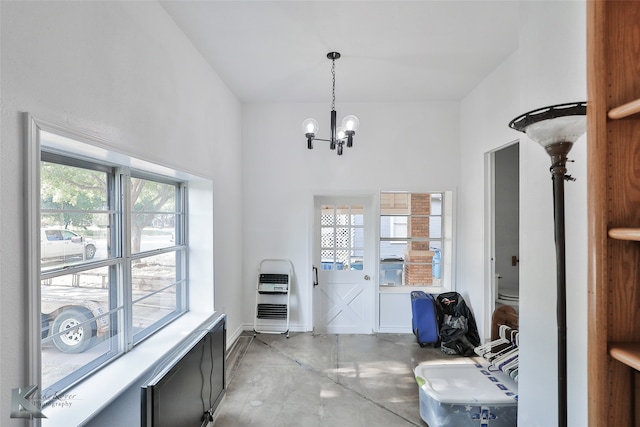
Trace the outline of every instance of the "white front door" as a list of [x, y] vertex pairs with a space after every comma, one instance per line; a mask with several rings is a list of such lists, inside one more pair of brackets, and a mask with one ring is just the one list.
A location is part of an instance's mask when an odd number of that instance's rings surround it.
[[373, 331], [375, 283], [371, 278], [375, 267], [373, 256], [373, 197], [315, 197], [314, 246], [314, 290], [313, 295], [314, 331], [318, 333], [342, 333], [369, 334]]

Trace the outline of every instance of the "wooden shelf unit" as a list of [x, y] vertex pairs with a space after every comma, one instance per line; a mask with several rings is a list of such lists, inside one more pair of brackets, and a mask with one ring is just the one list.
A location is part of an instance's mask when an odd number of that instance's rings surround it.
[[616, 360], [636, 370], [640, 370], [640, 343], [611, 343], [609, 346], [609, 352], [612, 357]]
[[588, 153], [589, 277], [589, 312], [588, 379], [589, 427], [613, 426], [628, 427], [640, 425], [640, 307], [640, 113], [640, 5], [640, 1], [597, 0], [587, 2]]
[[608, 234], [610, 238], [615, 239], [621, 240], [640, 241], [640, 228], [613, 228], [609, 230]]
[[621, 106], [611, 109], [608, 113], [608, 117], [611, 119], [621, 119], [636, 114], [640, 112], [640, 99], [637, 99]]

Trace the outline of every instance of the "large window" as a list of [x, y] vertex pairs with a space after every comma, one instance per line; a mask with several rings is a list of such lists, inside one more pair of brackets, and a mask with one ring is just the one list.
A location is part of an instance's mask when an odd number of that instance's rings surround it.
[[[67, 388], [113, 358], [129, 351], [137, 344], [187, 310], [187, 271], [186, 216], [187, 185], [180, 180], [104, 160], [82, 158], [43, 147], [40, 152], [39, 177], [39, 244], [40, 248], [39, 291], [41, 318], [40, 350], [42, 395], [44, 400]], [[40, 140], [61, 138], [57, 135], [40, 131]]]
[[380, 199], [380, 244], [379, 248], [380, 260], [379, 282], [380, 286], [439, 286], [443, 284], [443, 267], [445, 259], [445, 231], [443, 218], [445, 193], [440, 192], [424, 193], [398, 192], [382, 192]]

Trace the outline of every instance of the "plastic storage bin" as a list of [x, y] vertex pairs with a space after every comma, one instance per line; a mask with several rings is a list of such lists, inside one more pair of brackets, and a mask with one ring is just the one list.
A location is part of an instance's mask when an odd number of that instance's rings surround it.
[[515, 427], [517, 423], [517, 385], [510, 377], [500, 371], [494, 372], [489, 371], [487, 366], [479, 364], [443, 364], [439, 365], [421, 365], [416, 367], [414, 371], [419, 388], [420, 417], [431, 427]]

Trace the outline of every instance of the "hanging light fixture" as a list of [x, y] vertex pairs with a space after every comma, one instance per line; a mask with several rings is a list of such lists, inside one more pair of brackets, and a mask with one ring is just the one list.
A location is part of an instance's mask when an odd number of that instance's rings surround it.
[[353, 137], [358, 129], [360, 123], [358, 118], [354, 115], [348, 115], [343, 118], [341, 127], [336, 127], [337, 124], [335, 106], [335, 61], [341, 57], [340, 53], [336, 52], [329, 52], [326, 57], [332, 61], [332, 106], [330, 118], [331, 120], [330, 139], [325, 139], [315, 138], [319, 128], [318, 121], [312, 118], [305, 119], [302, 123], [302, 129], [307, 139], [308, 149], [313, 149], [313, 140], [329, 142], [331, 150], [337, 150], [338, 155], [343, 155], [343, 146], [352, 147], [353, 143]]
[[576, 180], [567, 174], [566, 164], [568, 160], [567, 156], [574, 142], [586, 132], [586, 119], [587, 107], [585, 102], [576, 102], [546, 107], [526, 113], [512, 120], [508, 125], [513, 129], [526, 133], [529, 138], [538, 143], [544, 148], [551, 158], [551, 166], [550, 171], [552, 175], [554, 208], [554, 229], [556, 249], [557, 310], [558, 374], [558, 427], [567, 427], [567, 365], [566, 342], [567, 337], [566, 314], [566, 270], [565, 241], [564, 180], [572, 181]]

